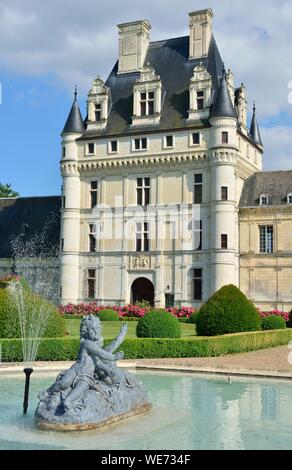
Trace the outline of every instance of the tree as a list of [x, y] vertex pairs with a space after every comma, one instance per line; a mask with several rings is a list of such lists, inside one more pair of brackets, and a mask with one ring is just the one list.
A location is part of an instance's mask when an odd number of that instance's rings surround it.
[[0, 198], [17, 197], [19, 196], [19, 193], [13, 190], [11, 186], [11, 184], [2, 184], [0, 181]]

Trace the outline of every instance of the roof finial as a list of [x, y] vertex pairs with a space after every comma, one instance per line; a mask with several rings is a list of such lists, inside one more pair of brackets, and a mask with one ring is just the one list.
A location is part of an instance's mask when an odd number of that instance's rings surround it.
[[77, 85], [75, 85], [75, 92], [74, 90], [75, 102], [77, 100], [78, 90], [77, 89]]
[[226, 75], [226, 72], [225, 65], [223, 62], [222, 73], [222, 77], [223, 79]]
[[254, 100], [253, 102], [253, 111], [255, 114], [256, 110], [256, 104]]

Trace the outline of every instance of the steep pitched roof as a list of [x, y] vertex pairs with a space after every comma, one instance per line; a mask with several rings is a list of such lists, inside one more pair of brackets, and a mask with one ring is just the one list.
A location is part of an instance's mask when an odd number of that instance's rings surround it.
[[85, 131], [85, 127], [81, 113], [78, 105], [77, 96], [77, 92], [75, 89], [75, 94], [74, 92], [75, 97], [70, 111], [66, 122], [62, 132], [61, 135], [68, 133], [76, 133], [83, 134]]
[[256, 114], [256, 110], [255, 103], [253, 109], [253, 114], [250, 131], [250, 135], [256, 145], [263, 146], [263, 145], [258, 124], [257, 121]]
[[269, 205], [276, 206], [287, 204], [287, 195], [292, 192], [292, 171], [276, 171], [272, 172], [262, 172], [256, 173], [250, 177], [245, 181], [241, 197], [240, 204], [240, 208], [259, 206], [260, 202], [260, 196], [264, 194], [269, 194], [270, 198]]
[[215, 96], [214, 102], [211, 111], [210, 118], [221, 117], [234, 118], [238, 118], [232, 102], [228, 88], [226, 80], [226, 73], [224, 68], [222, 76], [219, 87]]
[[203, 59], [188, 60], [189, 52], [189, 36], [150, 43], [144, 63], [152, 66], [161, 79], [164, 92], [161, 121], [157, 126], [140, 127], [135, 129], [131, 128], [133, 108], [133, 87], [136, 80], [140, 77], [140, 73], [118, 74], [118, 62], [115, 66], [106, 82], [106, 86], [110, 88], [112, 103], [109, 115], [108, 124], [105, 130], [98, 132], [99, 136], [105, 136], [136, 133], [154, 129], [161, 130], [178, 129], [190, 126], [208, 126], [208, 120], [200, 121], [190, 124], [186, 123], [189, 107], [189, 86], [194, 67], [201, 63], [206, 66], [212, 77], [213, 89], [217, 90], [222, 72], [223, 63], [214, 38], [212, 36], [208, 57]]
[[22, 240], [27, 241], [37, 234], [40, 234], [44, 229], [46, 232], [46, 246], [42, 248], [42, 252], [49, 256], [53, 247], [59, 246], [60, 238], [60, 222], [61, 216], [60, 212], [61, 204], [61, 200], [60, 196], [54, 196], [50, 197], [28, 197], [12, 199], [0, 199], [0, 258], [9, 258], [13, 256], [11, 244], [11, 240], [19, 235], [25, 227], [25, 234]]

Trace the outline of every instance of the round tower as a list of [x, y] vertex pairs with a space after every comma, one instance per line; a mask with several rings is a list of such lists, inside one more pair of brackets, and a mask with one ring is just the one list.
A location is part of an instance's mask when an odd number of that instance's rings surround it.
[[61, 231], [62, 248], [61, 257], [61, 303], [64, 305], [68, 303], [77, 303], [79, 295], [79, 263], [80, 241], [80, 177], [78, 169], [78, 146], [76, 141], [85, 131], [84, 124], [77, 100], [77, 90], [75, 89], [73, 104], [61, 135], [62, 139], [62, 148], [61, 171], [63, 181]]
[[237, 136], [237, 129], [238, 119], [228, 89], [225, 70], [223, 70], [223, 75], [212, 108], [210, 118], [210, 122], [212, 126], [212, 139], [209, 154], [211, 173], [211, 232], [210, 236], [211, 244], [211, 257], [210, 261], [211, 267], [210, 277], [211, 283], [211, 295], [226, 284], [233, 284], [238, 286], [239, 282], [238, 276], [239, 268], [238, 233], [238, 211], [236, 199], [236, 182], [235, 171], [238, 151]]

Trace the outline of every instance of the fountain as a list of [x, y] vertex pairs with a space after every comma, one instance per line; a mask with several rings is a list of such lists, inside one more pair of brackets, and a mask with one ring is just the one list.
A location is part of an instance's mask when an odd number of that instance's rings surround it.
[[65, 431], [79, 431], [97, 429], [146, 413], [152, 409], [142, 384], [134, 375], [117, 367], [116, 361], [124, 357], [123, 352], [114, 352], [120, 347], [127, 333], [127, 324], [122, 325], [119, 334], [107, 347], [103, 347], [103, 339], [101, 333], [101, 322], [95, 315], [83, 316], [80, 327], [80, 348], [76, 362], [67, 370], [59, 374], [55, 382], [45, 391], [39, 394], [39, 402], [35, 415], [35, 422], [38, 427], [44, 430]]
[[21, 335], [23, 359], [24, 367], [23, 371], [25, 375], [25, 386], [23, 408], [23, 414], [27, 415], [30, 381], [30, 377], [33, 371], [33, 364], [37, 355], [37, 353], [40, 341], [45, 332], [50, 313], [44, 304], [36, 300], [38, 297], [28, 296], [28, 294], [24, 289], [20, 281], [16, 282], [11, 282], [8, 287], [8, 292], [16, 306], [19, 322]]

